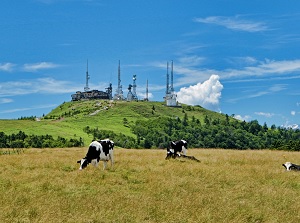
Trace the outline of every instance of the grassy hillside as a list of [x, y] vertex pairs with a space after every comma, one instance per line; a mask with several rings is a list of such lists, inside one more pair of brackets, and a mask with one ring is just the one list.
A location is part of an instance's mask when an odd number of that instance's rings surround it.
[[24, 153], [17, 155], [0, 155], [0, 197], [1, 203], [0, 222], [95, 222], [162, 223], [229, 222], [233, 223], [252, 222], [300, 222], [299, 205], [300, 187], [299, 172], [288, 172], [280, 165], [287, 161], [296, 162], [300, 160], [300, 153], [292, 152], [261, 150], [248, 150], [244, 151], [228, 150], [189, 149], [188, 154], [197, 157], [201, 162], [173, 160], [165, 160], [166, 150], [137, 150], [115, 149], [115, 167], [102, 171], [102, 162], [97, 169], [90, 165], [82, 171], [78, 171], [79, 165], [75, 162], [86, 154], [86, 148], [58, 148], [56, 149], [26, 149]]
[[61, 136], [65, 138], [72, 138], [81, 137], [88, 142], [92, 138], [83, 132], [83, 128], [87, 126], [91, 128], [95, 128], [114, 131], [116, 133], [122, 133], [129, 136], [133, 136], [129, 126], [139, 119], [149, 119], [164, 116], [183, 118], [186, 113], [190, 119], [193, 116], [203, 122], [205, 115], [214, 119], [218, 118], [225, 119], [225, 116], [221, 114], [207, 110], [199, 106], [187, 106], [183, 104], [181, 108], [175, 107], [168, 107], [162, 102], [142, 102], [144, 101], [135, 102], [99, 100], [93, 100], [89, 101], [67, 102], [62, 104], [53, 110], [39, 121], [21, 120], [0, 120], [0, 130], [7, 134], [16, 133], [21, 130], [27, 134], [34, 134], [43, 135], [48, 134], [54, 136], [54, 137]]

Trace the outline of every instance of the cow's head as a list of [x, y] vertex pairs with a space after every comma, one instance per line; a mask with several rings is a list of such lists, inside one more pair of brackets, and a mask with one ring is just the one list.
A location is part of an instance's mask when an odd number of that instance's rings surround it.
[[90, 162], [85, 158], [82, 159], [77, 161], [77, 163], [80, 163], [80, 167], [79, 170], [81, 170], [87, 167], [87, 166]]
[[171, 149], [167, 148], [167, 155], [165, 159], [169, 159], [169, 158], [173, 157], [174, 151], [175, 150]]

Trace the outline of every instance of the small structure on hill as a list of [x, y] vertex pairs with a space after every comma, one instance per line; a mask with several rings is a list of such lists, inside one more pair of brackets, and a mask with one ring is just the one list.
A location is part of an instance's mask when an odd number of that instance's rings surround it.
[[96, 90], [89, 90], [91, 91], [86, 91], [84, 92], [78, 91], [74, 94], [71, 95], [72, 99], [72, 101], [86, 100], [93, 99], [110, 99], [109, 94], [110, 93], [102, 91]]
[[112, 86], [111, 83], [107, 89], [106, 87], [106, 92], [97, 90], [90, 90], [88, 83], [88, 81], [90, 78], [90, 76], [88, 72], [88, 61], [87, 61], [86, 80], [86, 84], [84, 88], [84, 92], [78, 91], [74, 94], [71, 95], [72, 101], [86, 100], [93, 99], [111, 99], [112, 97]]
[[[124, 97], [121, 82], [121, 74], [120, 61], [119, 59], [118, 72], [118, 86], [116, 90], [116, 92], [113, 97], [112, 94], [112, 85], [110, 82], [109, 87], [105, 88], [105, 91], [94, 90], [90, 90], [89, 83], [90, 76], [88, 70], [88, 62], [87, 60], [86, 79], [86, 83], [84, 87], [84, 92], [78, 91], [74, 94], [71, 95], [72, 101], [86, 100], [95, 99], [103, 99], [116, 100], [125, 101], [123, 100], [132, 101], [138, 101], [136, 90], [137, 85], [136, 84], [136, 75], [133, 75], [133, 83], [129, 84], [127, 98]], [[148, 80], [147, 82], [147, 101], [148, 99]]]

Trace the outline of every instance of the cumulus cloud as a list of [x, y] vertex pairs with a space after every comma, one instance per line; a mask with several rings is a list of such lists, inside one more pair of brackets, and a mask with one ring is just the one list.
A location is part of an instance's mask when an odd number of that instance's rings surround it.
[[296, 115], [296, 112], [295, 111], [291, 111], [291, 115], [294, 115], [292, 116]]
[[187, 87], [181, 88], [179, 92], [177, 92], [177, 97], [178, 101], [185, 104], [194, 105], [200, 105], [208, 109], [217, 110], [219, 109], [219, 101], [221, 97], [221, 92], [224, 86], [220, 83], [218, 75], [211, 75], [210, 78], [202, 83], [198, 83], [198, 84]]

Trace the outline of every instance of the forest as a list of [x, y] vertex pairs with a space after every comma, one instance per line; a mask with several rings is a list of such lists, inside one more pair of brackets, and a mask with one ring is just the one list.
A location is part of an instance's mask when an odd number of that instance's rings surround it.
[[[188, 117], [186, 113], [183, 118], [158, 117], [148, 120], [138, 120], [133, 124], [128, 124], [127, 119], [123, 119], [124, 126], [128, 127], [135, 136], [133, 137], [111, 131], [86, 126], [83, 131], [89, 135], [91, 140], [109, 138], [114, 141], [116, 146], [124, 148], [136, 148], [145, 149], [156, 148], [163, 149], [168, 147], [170, 140], [186, 139], [189, 148], [211, 148], [234, 149], [242, 150], [249, 149], [268, 149], [292, 151], [300, 151], [300, 129], [296, 130], [273, 126], [269, 127], [265, 124], [261, 126], [256, 119], [249, 122], [241, 121], [231, 118], [227, 115], [225, 120], [215, 119], [205, 116], [203, 123], [194, 117]], [[0, 148], [34, 148], [75, 147], [86, 146], [81, 137], [78, 139], [66, 139], [62, 137], [55, 138], [50, 135], [27, 135], [20, 130], [18, 133], [10, 135], [0, 132]]]
[[[190, 120], [186, 114], [182, 120], [178, 118], [161, 117], [147, 121], [138, 120], [134, 125], [130, 126], [131, 130], [136, 136], [136, 138], [126, 136], [122, 134], [115, 134], [111, 132], [103, 130], [99, 130], [98, 128], [92, 129], [87, 126], [84, 130], [87, 133], [93, 135], [94, 139], [109, 138], [113, 139], [116, 145], [125, 148], [158, 148], [162, 149], [168, 147], [170, 141], [180, 139], [185, 139], [188, 143], [188, 147], [193, 148], [211, 148], [234, 149], [244, 150], [247, 149], [269, 149], [293, 151], [300, 151], [300, 130], [296, 130], [279, 127], [273, 125], [269, 128], [265, 123], [262, 127], [257, 120], [248, 122], [231, 119], [226, 114], [226, 120], [222, 121], [219, 119], [213, 120], [206, 116], [203, 123], [193, 117]], [[124, 118], [124, 125], [128, 122]]]
[[52, 148], [73, 147], [78, 147], [83, 146], [83, 143], [82, 138], [76, 139], [66, 139], [62, 137], [60, 137], [54, 138], [53, 136], [49, 135], [28, 135], [24, 133], [26, 132], [20, 131], [19, 132], [15, 134], [7, 135], [3, 132], [0, 132], [0, 148]]

